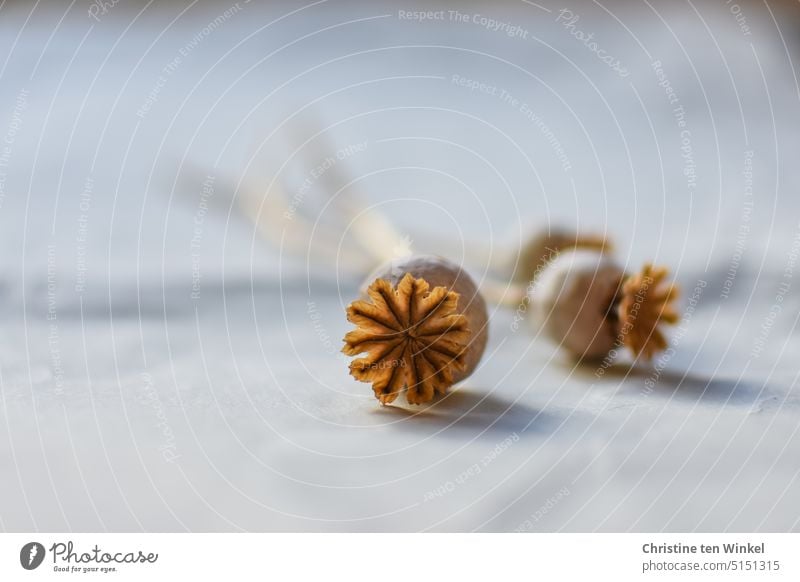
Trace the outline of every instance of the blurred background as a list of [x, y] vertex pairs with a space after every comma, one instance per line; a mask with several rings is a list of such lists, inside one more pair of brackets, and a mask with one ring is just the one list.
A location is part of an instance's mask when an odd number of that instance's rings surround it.
[[[0, 389], [0, 528], [5, 530], [110, 531], [784, 531], [800, 529], [797, 332], [800, 297], [800, 175], [800, 2], [780, 2], [484, 2], [168, 2], [74, 0], [69, 3], [0, 3]], [[537, 228], [564, 225], [613, 237], [619, 261], [634, 270], [648, 260], [669, 266], [684, 291], [672, 350], [652, 368], [618, 368], [601, 377], [571, 362], [537, 334], [512, 328], [513, 310], [492, 307], [491, 341], [480, 370], [447, 399], [421, 411], [377, 405], [368, 386], [354, 382], [340, 353], [346, 307], [375, 260], [359, 241], [360, 224], [389, 220], [415, 251], [445, 254], [485, 282], [518, 253], [520, 240]]]

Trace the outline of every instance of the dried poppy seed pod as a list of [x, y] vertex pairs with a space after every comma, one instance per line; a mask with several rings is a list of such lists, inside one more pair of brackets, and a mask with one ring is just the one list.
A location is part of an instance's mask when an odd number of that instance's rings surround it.
[[450, 386], [466, 378], [475, 370], [485, 349], [488, 333], [488, 317], [485, 302], [471, 278], [456, 264], [437, 256], [414, 256], [395, 260], [379, 268], [368, 280], [363, 299], [352, 302], [347, 309], [347, 319], [357, 327], [345, 336], [343, 352], [350, 356], [367, 355], [350, 362], [351, 375], [358, 380], [371, 383], [376, 396], [384, 405], [393, 402], [404, 389], [409, 404], [419, 404], [432, 400], [436, 394], [444, 394]]
[[616, 347], [627, 346], [636, 357], [640, 355], [647, 360], [668, 345], [659, 327], [661, 323], [674, 324], [679, 320], [672, 304], [678, 293], [677, 286], [663, 282], [668, 270], [646, 265], [639, 274], [629, 275], [607, 255], [589, 251], [570, 251], [562, 254], [543, 271], [528, 297], [532, 307], [532, 319], [549, 337], [578, 358], [595, 359], [606, 357]]
[[520, 284], [526, 284], [535, 281], [548, 264], [557, 258], [561, 252], [579, 249], [590, 249], [600, 252], [608, 252], [612, 250], [611, 242], [604, 236], [590, 234], [586, 235], [567, 228], [556, 227], [543, 232], [537, 232], [525, 241], [521, 246], [517, 263], [511, 276], [511, 281]]

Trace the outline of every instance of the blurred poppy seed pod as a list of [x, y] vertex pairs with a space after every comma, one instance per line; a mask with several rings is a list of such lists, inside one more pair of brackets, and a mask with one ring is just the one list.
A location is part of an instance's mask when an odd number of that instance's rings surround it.
[[635, 355], [648, 360], [668, 345], [660, 328], [661, 324], [674, 324], [679, 320], [672, 304], [678, 293], [676, 285], [664, 283], [668, 270], [646, 265], [638, 274], [628, 275], [621, 266], [605, 254], [589, 251], [570, 251], [561, 254], [544, 269], [529, 290], [528, 299], [531, 305], [531, 322], [538, 326], [547, 336], [578, 359], [602, 359], [615, 348], [625, 346]]
[[523, 284], [535, 281], [548, 264], [557, 258], [561, 252], [580, 249], [588, 249], [600, 252], [610, 252], [613, 248], [605, 236], [589, 234], [582, 234], [567, 228], [556, 227], [543, 231], [536, 231], [520, 247], [518, 260], [511, 277], [511, 282]]

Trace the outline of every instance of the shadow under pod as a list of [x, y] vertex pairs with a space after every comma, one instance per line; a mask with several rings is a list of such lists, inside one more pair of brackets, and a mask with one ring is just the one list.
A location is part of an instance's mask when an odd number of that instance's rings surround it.
[[402, 404], [384, 406], [376, 409], [376, 414], [406, 417], [407, 421], [398, 424], [403, 428], [417, 431], [421, 428], [440, 430], [442, 435], [464, 437], [465, 432], [474, 435], [484, 433], [496, 438], [509, 436], [515, 433], [521, 438], [538, 433], [549, 433], [563, 423], [563, 418], [556, 414], [498, 397], [488, 391], [484, 392], [462, 388], [453, 391], [429, 404], [415, 408], [407, 407]]
[[[704, 377], [690, 372], [685, 373], [669, 370], [658, 370], [640, 365], [622, 364], [618, 363], [606, 368], [602, 378], [609, 379], [622, 379], [637, 380], [632, 386], [623, 388], [620, 394], [631, 395], [638, 393], [643, 397], [652, 396], [677, 399], [683, 401], [702, 402], [721, 405], [726, 404], [748, 406], [769, 398], [774, 395], [762, 385], [744, 379]], [[595, 366], [580, 364], [581, 371], [594, 375]]]

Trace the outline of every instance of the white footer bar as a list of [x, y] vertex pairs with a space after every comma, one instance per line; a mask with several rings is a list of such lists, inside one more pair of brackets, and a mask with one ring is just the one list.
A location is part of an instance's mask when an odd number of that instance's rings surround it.
[[800, 534], [0, 534], [0, 580], [144, 580], [150, 581], [195, 579], [300, 581], [338, 579], [386, 582], [432, 580], [448, 581], [575, 580], [659, 580], [756, 580], [763, 581], [800, 580]]

